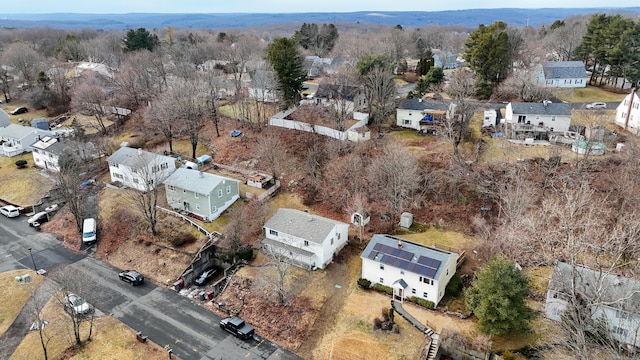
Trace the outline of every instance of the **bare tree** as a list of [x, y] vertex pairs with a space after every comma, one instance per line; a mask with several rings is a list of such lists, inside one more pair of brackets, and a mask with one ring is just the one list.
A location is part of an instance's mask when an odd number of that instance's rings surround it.
[[90, 77], [82, 80], [74, 89], [72, 100], [72, 107], [80, 111], [93, 115], [95, 121], [91, 125], [103, 134], [107, 133], [106, 121], [111, 109], [111, 103], [109, 95], [104, 87], [104, 83], [97, 77]]
[[38, 332], [39, 339], [43, 350], [43, 356], [45, 360], [49, 359], [48, 348], [50, 342], [54, 336], [48, 331], [46, 331], [46, 326], [48, 322], [43, 316], [42, 312], [46, 303], [52, 295], [52, 289], [49, 282], [45, 280], [40, 286], [36, 287], [32, 283], [28, 283], [30, 295], [26, 306], [33, 312], [34, 320], [31, 329], [35, 328]]
[[159, 94], [156, 100], [152, 101], [144, 114], [145, 124], [148, 129], [161, 132], [167, 140], [169, 147], [169, 151], [173, 152], [173, 144], [174, 138], [179, 134], [179, 130], [183, 127], [181, 123], [182, 119], [174, 109], [175, 105], [172, 96], [173, 92], [171, 89], [166, 92]]
[[70, 153], [65, 153], [59, 157], [58, 162], [59, 171], [56, 177], [56, 184], [59, 190], [61, 196], [74, 218], [77, 231], [80, 233], [82, 232], [84, 195], [80, 188], [83, 181], [83, 175], [86, 171], [84, 164], [78, 157]]
[[258, 146], [257, 150], [260, 158], [265, 161], [274, 179], [277, 179], [280, 167], [283, 160], [283, 142], [277, 129], [269, 127], [263, 131], [261, 136], [257, 138]]
[[574, 54], [575, 50], [580, 44], [586, 32], [586, 21], [584, 17], [571, 17], [558, 22], [558, 26], [550, 30], [543, 40], [545, 43], [545, 48], [552, 54], [552, 58], [548, 60], [559, 61], [567, 61], [571, 59]]
[[263, 245], [262, 250], [270, 259], [269, 265], [272, 271], [266, 274], [266, 280], [274, 289], [277, 295], [278, 304], [282, 306], [286, 305], [287, 293], [287, 286], [291, 276], [291, 269], [295, 260], [295, 255], [292, 259], [287, 250], [282, 250], [280, 247], [268, 246]]
[[399, 218], [400, 213], [408, 207], [410, 199], [417, 189], [419, 179], [416, 160], [413, 155], [402, 148], [395, 146], [388, 146], [384, 148], [383, 153], [372, 161], [368, 169], [368, 179], [370, 196], [380, 196], [387, 205], [388, 210], [392, 215], [392, 229], [395, 225], [395, 219]]
[[381, 124], [394, 109], [395, 103], [396, 88], [392, 72], [388, 69], [377, 66], [364, 75], [362, 79], [362, 83], [370, 114], [376, 124], [379, 132]]
[[164, 169], [168, 165], [158, 161], [158, 157], [145, 152], [141, 152], [136, 157], [132, 163], [131, 167], [133, 171], [132, 177], [128, 183], [140, 183], [142, 190], [131, 188], [127, 189], [127, 197], [132, 203], [135, 208], [142, 216], [148, 224], [153, 236], [157, 235], [157, 231], [156, 227], [158, 220], [157, 206], [159, 198], [162, 196], [161, 188], [164, 181], [168, 176]]
[[41, 69], [43, 60], [41, 55], [30, 47], [30, 46], [24, 43], [16, 42], [6, 47], [2, 53], [3, 62], [17, 70], [26, 84], [30, 87], [33, 85], [36, 79], [37, 75]]
[[448, 126], [453, 147], [454, 156], [460, 160], [459, 145], [466, 135], [469, 129], [468, 128], [472, 118], [474, 107], [469, 100], [475, 92], [475, 83], [471, 72], [463, 69], [456, 69], [453, 73], [450, 79], [449, 84], [445, 91], [455, 102], [455, 111], [453, 115], [448, 118], [446, 122]]
[[124, 55], [122, 43], [123, 33], [112, 31], [100, 33], [97, 37], [82, 41], [87, 57], [88, 61], [96, 63], [102, 63], [114, 69], [118, 69], [124, 59]]
[[158, 54], [147, 51], [138, 51], [127, 54], [125, 59], [115, 76], [114, 82], [118, 90], [118, 103], [131, 108], [137, 108], [142, 105], [147, 101], [155, 94], [159, 92], [163, 83], [166, 82], [166, 74], [162, 73], [157, 73], [156, 70], [163, 71], [162, 60]]

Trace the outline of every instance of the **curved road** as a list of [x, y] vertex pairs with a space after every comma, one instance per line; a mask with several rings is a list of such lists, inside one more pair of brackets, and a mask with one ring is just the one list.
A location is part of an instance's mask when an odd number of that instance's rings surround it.
[[[136, 331], [140, 331], [152, 341], [162, 346], [167, 345], [173, 349], [173, 354], [184, 360], [199, 359], [302, 359], [296, 355], [280, 348], [266, 339], [257, 338], [251, 341], [242, 341], [220, 329], [218, 325], [220, 318], [210, 311], [173, 291], [159, 287], [147, 282], [140, 286], [134, 287], [119, 280], [117, 275], [119, 270], [94, 258], [72, 252], [66, 248], [51, 235], [38, 232], [27, 226], [25, 217], [10, 219], [0, 215], [0, 272], [24, 268], [33, 268], [34, 261], [38, 269], [51, 269], [57, 266], [68, 265], [85, 277], [91, 285], [84, 296], [100, 311], [114, 317]], [[18, 343], [29, 329], [14, 329], [5, 333], [5, 337], [16, 337], [12, 339], [3, 338], [3, 343]], [[6, 347], [0, 350], [0, 359], [8, 358], [11, 354]], [[30, 247], [33, 255], [33, 261], [28, 251]]]

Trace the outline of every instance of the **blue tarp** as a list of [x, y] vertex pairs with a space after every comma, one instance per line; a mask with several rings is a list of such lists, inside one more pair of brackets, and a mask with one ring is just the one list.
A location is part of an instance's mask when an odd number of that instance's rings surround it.
[[241, 135], [241, 131], [239, 130], [233, 130], [230, 135], [232, 137], [237, 137]]
[[211, 156], [205, 154], [205, 155], [200, 156], [196, 158], [197, 162], [201, 164], [203, 164], [210, 160], [211, 158]]

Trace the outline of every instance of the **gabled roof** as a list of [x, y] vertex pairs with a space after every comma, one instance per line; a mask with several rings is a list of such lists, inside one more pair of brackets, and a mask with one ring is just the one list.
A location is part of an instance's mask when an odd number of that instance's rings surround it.
[[432, 110], [440, 110], [445, 111], [449, 109], [449, 104], [443, 102], [426, 100], [418, 98], [408, 98], [401, 101], [397, 108], [403, 110], [420, 110], [420, 111], [429, 109]]
[[595, 294], [595, 289], [602, 289], [602, 295], [598, 301], [611, 307], [638, 314], [640, 313], [640, 282], [635, 279], [599, 271], [580, 266], [575, 266], [572, 277], [572, 265], [558, 261], [555, 266], [553, 272], [548, 288], [550, 290], [566, 294], [570, 293], [572, 279], [575, 278], [576, 291], [585, 297], [592, 298]]
[[24, 126], [16, 124], [10, 124], [4, 128], [0, 128], [0, 136], [8, 138], [17, 139], [21, 139], [30, 134], [34, 132], [43, 136], [48, 135], [53, 136], [53, 134], [49, 131], [44, 130], [33, 127], [28, 126]]
[[106, 159], [111, 163], [115, 163], [128, 166], [133, 168], [140, 167], [140, 162], [143, 161], [149, 162], [152, 159], [159, 159], [157, 162], [166, 161], [170, 162], [175, 161], [174, 158], [166, 156], [145, 151], [141, 149], [129, 148], [131, 147], [123, 146]]
[[546, 62], [541, 64], [543, 71], [545, 79], [551, 79], [586, 78], [587, 76], [586, 70], [583, 61], [557, 61], [555, 62]]
[[558, 115], [571, 116], [571, 108], [570, 104], [564, 103], [546, 103], [546, 105], [543, 103], [533, 103], [515, 102], [511, 102], [512, 109], [514, 114], [521, 114], [544, 115]]
[[333, 84], [328, 84], [319, 84], [318, 88], [316, 92], [315, 97], [319, 98], [336, 99], [340, 99], [353, 100], [353, 99], [359, 87], [351, 85]]
[[10, 118], [8, 114], [2, 109], [0, 109], [0, 127], [5, 127], [10, 124]]
[[170, 185], [182, 189], [195, 192], [201, 194], [210, 194], [218, 185], [228, 183], [236, 185], [240, 181], [224, 177], [213, 174], [185, 168], [179, 168], [163, 182], [166, 185]]
[[281, 208], [265, 223], [264, 228], [272, 229], [296, 237], [320, 244], [327, 238], [336, 225], [348, 225], [348, 224], [302, 211], [293, 209]]
[[57, 154], [61, 154], [65, 146], [60, 140], [60, 139], [55, 137], [45, 136], [31, 145], [32, 148], [43, 150], [50, 153]]
[[375, 234], [361, 255], [361, 258], [365, 258], [379, 263], [395, 267], [433, 279], [439, 279], [440, 276], [447, 262], [453, 257], [457, 262], [458, 254], [451, 252], [410, 242], [393, 236], [381, 234]]

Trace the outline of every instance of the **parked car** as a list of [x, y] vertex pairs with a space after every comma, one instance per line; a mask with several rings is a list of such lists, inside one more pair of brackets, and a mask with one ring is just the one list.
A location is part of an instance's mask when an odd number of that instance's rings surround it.
[[135, 286], [136, 285], [142, 284], [144, 281], [144, 276], [138, 272], [134, 270], [123, 270], [125, 271], [119, 273], [119, 276], [121, 280], [129, 283]]
[[241, 339], [245, 340], [253, 338], [254, 334], [254, 330], [251, 326], [246, 324], [245, 321], [238, 317], [231, 317], [220, 320], [220, 327], [225, 330], [231, 333], [235, 336]]
[[52, 212], [57, 211], [59, 207], [58, 204], [53, 204], [45, 208], [45, 211], [48, 212]]
[[209, 268], [203, 272], [194, 282], [197, 286], [201, 286], [203, 285], [213, 278], [214, 278], [218, 271], [216, 268]]
[[48, 212], [44, 211], [37, 213], [29, 218], [27, 221], [30, 226], [35, 226], [36, 223], [40, 224], [44, 223], [48, 221]]
[[75, 294], [71, 293], [65, 296], [64, 303], [64, 307], [66, 311], [71, 313], [74, 315], [85, 315], [93, 313], [93, 307], [88, 303], [81, 297]]
[[20, 210], [23, 208], [12, 206], [14, 205], [9, 205], [1, 207], [0, 208], [0, 213], [5, 216], [9, 218], [11, 218], [16, 217], [20, 215]]
[[602, 102], [595, 102], [585, 105], [586, 109], [606, 109], [607, 107], [606, 103]]
[[16, 115], [26, 113], [28, 112], [28, 109], [25, 107], [18, 107], [11, 112], [12, 115]]

